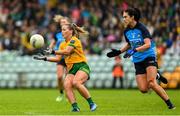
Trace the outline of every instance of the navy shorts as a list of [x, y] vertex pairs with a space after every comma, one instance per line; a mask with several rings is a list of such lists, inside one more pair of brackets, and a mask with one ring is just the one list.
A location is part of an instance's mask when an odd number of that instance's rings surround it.
[[147, 57], [147, 58], [140, 62], [136, 63], [134, 63], [136, 72], [136, 75], [141, 74], [145, 74], [146, 72], [146, 68], [149, 66], [154, 66], [158, 68], [157, 62], [155, 58], [156, 57]]
[[62, 59], [58, 62], [57, 61], [57, 65], [61, 65], [65, 67], [66, 67], [65, 61], [64, 58]]

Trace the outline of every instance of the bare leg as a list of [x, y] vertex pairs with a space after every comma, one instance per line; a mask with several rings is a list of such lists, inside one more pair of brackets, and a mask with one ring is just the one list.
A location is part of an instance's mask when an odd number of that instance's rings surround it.
[[73, 81], [74, 75], [70, 74], [68, 74], [65, 79], [64, 82], [64, 90], [65, 88], [66, 95], [70, 103], [72, 104], [76, 102], [75, 95], [73, 91], [73, 87], [72, 83]]
[[143, 93], [147, 93], [149, 89], [148, 86], [146, 75], [147, 74], [140, 74], [136, 75], [136, 80], [139, 90]]
[[77, 87], [77, 89], [82, 96], [86, 99], [90, 98], [91, 97], [88, 90], [87, 89], [83, 84], [83, 83], [87, 81], [88, 77], [88, 75], [83, 71], [78, 71], [75, 76], [74, 80], [73, 81], [73, 85], [76, 89]]
[[90, 108], [91, 111], [95, 111], [97, 108], [97, 106], [93, 101], [88, 90], [83, 84], [87, 81], [88, 77], [87, 73], [86, 73], [83, 71], [79, 70], [76, 74], [74, 79], [73, 82], [73, 86], [76, 87], [79, 92], [87, 101], [90, 107]]
[[147, 78], [150, 89], [151, 88], [165, 101], [169, 99], [168, 95], [167, 94], [163, 88], [159, 85], [157, 84], [156, 80], [157, 72], [157, 68], [154, 66], [151, 66], [147, 67], [146, 71], [147, 69]]
[[157, 68], [154, 66], [150, 66], [146, 68], [147, 72], [147, 76], [149, 87], [153, 89], [165, 102], [167, 105], [169, 109], [175, 109], [176, 108], [171, 102], [167, 94], [163, 88], [157, 84], [156, 79], [157, 72]]
[[63, 89], [63, 80], [64, 70], [64, 66], [62, 65], [57, 65], [57, 75], [58, 87], [59, 91], [62, 91]]

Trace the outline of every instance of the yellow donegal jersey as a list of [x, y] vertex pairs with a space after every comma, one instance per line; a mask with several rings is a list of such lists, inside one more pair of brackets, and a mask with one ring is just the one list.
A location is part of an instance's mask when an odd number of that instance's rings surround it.
[[66, 55], [64, 56], [66, 65], [67, 65], [68, 70], [70, 70], [72, 67], [74, 63], [87, 62], [85, 55], [83, 51], [82, 45], [80, 40], [74, 36], [73, 36], [70, 41], [67, 42], [65, 41], [60, 44], [60, 50], [64, 50], [67, 46], [71, 46], [75, 48], [74, 49], [70, 55]]

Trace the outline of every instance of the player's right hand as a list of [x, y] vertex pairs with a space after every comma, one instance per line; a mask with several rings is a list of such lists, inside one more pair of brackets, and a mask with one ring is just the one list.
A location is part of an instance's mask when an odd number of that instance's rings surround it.
[[35, 55], [34, 54], [33, 59], [38, 60], [42, 60], [47, 61], [47, 57], [41, 54], [37, 54], [39, 55]]
[[138, 51], [134, 48], [135, 49], [131, 49], [127, 51], [123, 57], [125, 58], [129, 58], [130, 57], [135, 53]]
[[121, 51], [120, 50], [112, 49], [111, 50], [111, 51], [107, 53], [107, 57], [109, 57], [109, 58], [117, 56], [121, 54]]
[[43, 53], [47, 55], [54, 54], [55, 54], [55, 51], [54, 50], [50, 48], [45, 48], [47, 49], [43, 50]]

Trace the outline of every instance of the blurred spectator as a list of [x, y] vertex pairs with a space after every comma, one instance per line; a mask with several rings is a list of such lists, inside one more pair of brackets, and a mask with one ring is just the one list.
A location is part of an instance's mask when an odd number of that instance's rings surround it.
[[123, 84], [124, 86], [123, 81], [124, 73], [122, 63], [121, 65], [121, 60], [120, 56], [116, 56], [115, 59], [115, 63], [112, 70], [113, 78], [112, 88], [116, 88], [116, 83], [118, 78], [119, 79], [120, 85], [119, 89], [120, 88], [124, 88]]
[[157, 48], [157, 62], [159, 67], [161, 67], [162, 63], [162, 57], [165, 52], [166, 45], [164, 44], [160, 44], [162, 45], [158, 45]]
[[[86, 29], [91, 33], [89, 39], [85, 39], [83, 44], [85, 49], [86, 53], [95, 54], [101, 54], [101, 51], [105, 49], [112, 43], [117, 42], [121, 42], [123, 37], [122, 30], [123, 30], [121, 22], [122, 18], [121, 11], [130, 7], [137, 7], [141, 10], [142, 14], [142, 20], [147, 26], [154, 39], [158, 45], [162, 44], [162, 45], [166, 44], [167, 49], [171, 48], [171, 47], [178, 42], [175, 38], [180, 34], [180, 7], [179, 0], [143, 0], [135, 2], [132, 0], [125, 1], [111, 0], [112, 1], [106, 0], [30, 0], [32, 1], [24, 0], [0, 0], [0, 31], [3, 30], [3, 34], [0, 35], [0, 43], [1, 49], [14, 50], [22, 50], [21, 48], [26, 49], [22, 52], [31, 51], [35, 51], [28, 44], [29, 36], [26, 36], [26, 42], [24, 42], [24, 35], [31, 34], [39, 32], [43, 34], [46, 39], [47, 37], [47, 45], [51, 38], [48, 36], [52, 33], [48, 28], [52, 23], [52, 17], [56, 14], [60, 14], [64, 16], [70, 17], [76, 23], [80, 26], [84, 25]], [[16, 46], [19, 45], [21, 46], [17, 48], [11, 46]], [[10, 46], [8, 44], [17, 44]], [[11, 30], [11, 32], [8, 31]]]
[[180, 33], [176, 38], [176, 39], [173, 43], [173, 45], [169, 48], [167, 52], [171, 54], [175, 54], [180, 56]]
[[173, 42], [173, 33], [171, 32], [170, 31], [168, 39], [164, 42], [166, 42], [166, 48], [170, 48], [172, 46]]

